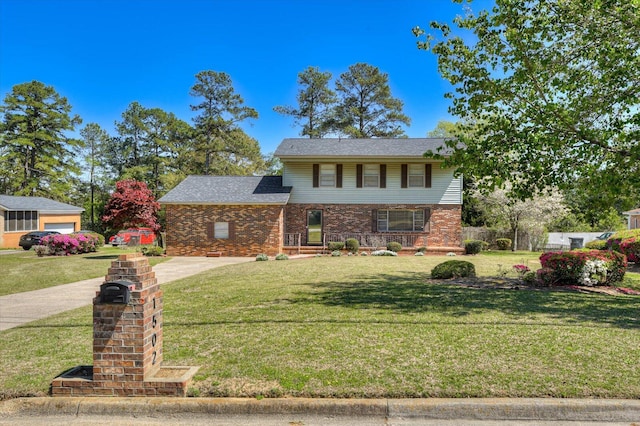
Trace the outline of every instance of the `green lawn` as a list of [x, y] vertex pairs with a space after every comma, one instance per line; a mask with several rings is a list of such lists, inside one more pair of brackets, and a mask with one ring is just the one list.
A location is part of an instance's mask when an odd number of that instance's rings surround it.
[[[106, 275], [112, 261], [116, 259], [121, 254], [134, 251], [136, 249], [125, 249], [109, 247], [103, 247], [96, 253], [68, 256], [50, 256], [38, 257], [34, 250], [24, 251], [14, 254], [6, 254], [0, 255], [0, 296], [16, 293], [40, 289]], [[169, 258], [149, 257], [152, 266]]]
[[[325, 257], [300, 260], [255, 262], [218, 268], [164, 286], [164, 364], [201, 366], [190, 393], [202, 396], [419, 397], [573, 397], [640, 398], [640, 297], [541, 290], [474, 288], [429, 280], [430, 269], [447, 257]], [[92, 308], [86, 307], [0, 333], [0, 389], [4, 396], [45, 394], [52, 379], [64, 369], [92, 363]], [[483, 277], [494, 276], [514, 264], [524, 262], [535, 268], [536, 255], [500, 253], [457, 258], [473, 261]]]

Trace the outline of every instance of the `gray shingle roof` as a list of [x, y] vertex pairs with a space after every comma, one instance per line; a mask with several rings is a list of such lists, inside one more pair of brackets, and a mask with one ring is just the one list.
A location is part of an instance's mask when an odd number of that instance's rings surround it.
[[324, 139], [292, 138], [283, 140], [274, 153], [275, 157], [286, 158], [294, 158], [298, 157], [309, 158], [342, 158], [346, 157], [361, 158], [373, 157], [394, 158], [409, 158], [422, 157], [424, 153], [430, 150], [436, 152], [437, 148], [444, 147], [446, 139], [442, 138], [409, 138], [387, 139], [378, 138], [362, 139], [344, 139], [328, 138]]
[[37, 211], [41, 213], [81, 213], [85, 209], [78, 207], [41, 197], [16, 196], [0, 195], [0, 207], [5, 210], [16, 211], [26, 210]]
[[251, 204], [256, 205], [272, 204], [283, 205], [287, 203], [290, 195], [291, 187], [282, 187], [282, 176], [189, 176], [159, 200], [160, 204], [223, 204], [227, 205], [238, 204]]

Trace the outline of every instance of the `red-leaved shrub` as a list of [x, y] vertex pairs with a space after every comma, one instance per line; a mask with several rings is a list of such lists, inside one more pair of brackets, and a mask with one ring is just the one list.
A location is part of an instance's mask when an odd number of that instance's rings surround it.
[[604, 284], [607, 285], [622, 281], [626, 271], [627, 263], [626, 256], [620, 253], [612, 251], [588, 250], [575, 250], [566, 252], [549, 252], [541, 255], [540, 260], [542, 267], [542, 272], [538, 271], [538, 278], [543, 285], [574, 285], [582, 283], [582, 275], [587, 262], [598, 260], [603, 261], [606, 267], [606, 277], [604, 277]]

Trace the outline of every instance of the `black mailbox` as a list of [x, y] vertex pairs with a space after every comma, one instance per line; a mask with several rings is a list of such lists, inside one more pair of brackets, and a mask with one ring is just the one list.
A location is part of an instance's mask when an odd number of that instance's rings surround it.
[[115, 281], [111, 282], [106, 282], [100, 286], [100, 303], [125, 304], [129, 304], [131, 290], [135, 289], [135, 285], [129, 281]]

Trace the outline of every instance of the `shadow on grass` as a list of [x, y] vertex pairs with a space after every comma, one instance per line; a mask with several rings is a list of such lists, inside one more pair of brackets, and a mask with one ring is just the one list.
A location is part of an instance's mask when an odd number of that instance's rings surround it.
[[120, 255], [117, 254], [113, 255], [106, 255], [88, 256], [84, 257], [84, 259], [91, 260], [103, 260], [108, 259], [113, 260], [117, 260], [119, 256]]
[[498, 288], [490, 282], [486, 283], [475, 281], [472, 287], [440, 281], [431, 281], [426, 274], [406, 272], [402, 275], [387, 275], [363, 276], [348, 283], [342, 282], [330, 282], [309, 284], [316, 292], [304, 292], [292, 303], [317, 303], [329, 306], [341, 306], [356, 309], [376, 309], [391, 310], [403, 313], [439, 313], [456, 317], [463, 317], [474, 314], [494, 311], [518, 318], [541, 315], [540, 320], [544, 322], [543, 316], [550, 316], [571, 323], [579, 323], [587, 321], [607, 324], [622, 328], [640, 328], [640, 297], [586, 294], [574, 292], [531, 289]]

